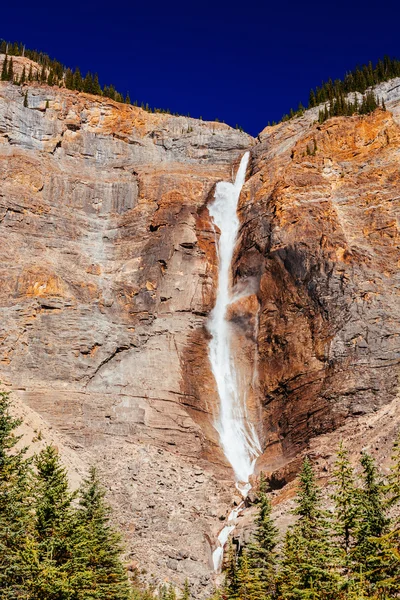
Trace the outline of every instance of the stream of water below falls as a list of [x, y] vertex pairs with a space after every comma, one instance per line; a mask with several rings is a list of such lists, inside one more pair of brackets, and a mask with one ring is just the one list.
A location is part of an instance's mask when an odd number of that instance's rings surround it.
[[[214, 201], [208, 207], [214, 225], [219, 228], [220, 234], [217, 246], [217, 252], [219, 263], [217, 296], [215, 305], [210, 315], [208, 326], [211, 337], [209, 345], [209, 357], [213, 374], [216, 382], [220, 403], [218, 416], [215, 422], [224, 454], [234, 470], [237, 488], [245, 499], [251, 488], [249, 479], [254, 470], [255, 462], [261, 451], [260, 443], [255, 428], [247, 419], [246, 390], [240, 390], [231, 341], [232, 332], [226, 316], [228, 308], [232, 301], [231, 265], [240, 224], [237, 214], [237, 206], [243, 184], [250, 152], [246, 152], [243, 156], [234, 183], [220, 181], [216, 186]], [[227, 524], [218, 535], [218, 545], [213, 554], [214, 571], [219, 571], [222, 564], [224, 546], [235, 527], [235, 521], [244, 507], [244, 501], [228, 515]]]

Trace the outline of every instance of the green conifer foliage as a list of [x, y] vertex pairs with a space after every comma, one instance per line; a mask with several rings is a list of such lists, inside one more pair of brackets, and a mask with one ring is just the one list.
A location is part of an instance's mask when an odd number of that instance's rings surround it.
[[190, 588], [189, 584], [189, 580], [186, 578], [184, 585], [184, 588], [181, 600], [190, 600], [191, 598]]
[[233, 545], [232, 540], [229, 540], [227, 562], [227, 566], [225, 575], [225, 579], [224, 590], [225, 594], [229, 599], [233, 599], [238, 598], [239, 589], [238, 584], [238, 572], [237, 557], [235, 549]]
[[5, 57], [3, 62], [1, 76], [1, 80], [4, 81], [8, 80], [8, 58], [6, 53], [5, 56]]
[[16, 446], [20, 438], [15, 435], [15, 429], [20, 425], [21, 421], [12, 417], [10, 413], [10, 401], [8, 393], [0, 392], [0, 590], [4, 599], [23, 598], [23, 583], [25, 571], [23, 556], [31, 532], [32, 514], [30, 507], [30, 461], [25, 458], [26, 448], [18, 449]]
[[34, 507], [36, 516], [34, 537], [26, 553], [26, 562], [31, 566], [30, 575], [25, 584], [32, 599], [51, 600], [55, 598], [68, 598], [72, 592], [71, 579], [71, 573], [73, 569], [73, 562], [74, 546], [72, 542], [74, 530], [72, 503], [75, 495], [69, 491], [66, 472], [60, 462], [58, 454], [55, 448], [48, 445], [36, 458], [35, 497]]
[[256, 600], [264, 598], [261, 583], [258, 577], [257, 573], [251, 570], [246, 548], [244, 549], [240, 557], [237, 572], [238, 594], [238, 598], [241, 600]]
[[334, 492], [332, 498], [335, 504], [335, 508], [334, 529], [338, 546], [344, 553], [343, 559], [346, 566], [349, 566], [350, 552], [354, 545], [355, 535], [359, 520], [359, 507], [357, 501], [357, 494], [354, 471], [349, 461], [348, 454], [341, 441], [338, 452], [333, 475]]
[[299, 475], [299, 488], [294, 512], [298, 517], [296, 524], [289, 531], [286, 537], [281, 570], [278, 583], [279, 590], [282, 598], [327, 598], [336, 599], [339, 582], [334, 567], [334, 555], [331, 543], [331, 535], [330, 526], [326, 515], [321, 507], [321, 498], [310, 461], [306, 457]]
[[8, 67], [7, 78], [9, 81], [13, 82], [14, 80], [14, 73], [13, 62], [13, 58], [11, 57], [9, 61]]
[[92, 93], [96, 95], [102, 95], [102, 92], [101, 87], [99, 83], [98, 74], [96, 73], [93, 80], [93, 89]]
[[388, 484], [386, 488], [387, 500], [387, 507], [395, 510], [396, 517], [391, 525], [389, 532], [381, 536], [375, 540], [379, 546], [380, 553], [378, 555], [380, 559], [379, 572], [379, 588], [384, 590], [389, 598], [391, 593], [395, 598], [400, 588], [400, 518], [399, 514], [400, 496], [400, 433], [394, 443], [392, 457], [392, 464], [388, 479]]
[[[124, 600], [128, 599], [130, 593], [126, 571], [120, 559], [122, 549], [120, 537], [110, 523], [110, 510], [104, 501], [105, 493], [100, 483], [94, 468], [92, 468], [88, 477], [83, 484], [80, 494], [80, 502], [77, 517], [76, 532], [78, 532], [78, 541], [80, 545], [80, 561], [87, 575], [87, 596], [83, 595], [79, 597], [83, 599], [90, 598], [91, 588], [97, 589], [97, 598], [102, 599]], [[176, 600], [171, 597], [172, 593], [170, 589], [167, 600]]]
[[362, 488], [358, 490], [358, 499], [360, 515], [356, 532], [356, 545], [353, 552], [353, 557], [356, 564], [356, 570], [364, 573], [367, 581], [371, 582], [373, 589], [378, 589], [381, 576], [379, 566], [382, 560], [379, 538], [389, 532], [389, 520], [386, 515], [386, 511], [383, 482], [380, 478], [373, 458], [368, 453], [363, 453], [360, 461], [363, 469], [362, 478]]
[[79, 68], [77, 67], [73, 75], [73, 85], [72, 89], [79, 91], [82, 91], [83, 87], [83, 82], [81, 74]]
[[251, 569], [258, 578], [261, 584], [262, 594], [264, 598], [274, 593], [275, 571], [277, 556], [275, 551], [278, 540], [278, 529], [274, 524], [271, 515], [272, 506], [266, 493], [266, 486], [263, 473], [260, 473], [260, 480], [259, 510], [256, 519], [256, 528], [253, 542], [248, 545], [248, 556]]

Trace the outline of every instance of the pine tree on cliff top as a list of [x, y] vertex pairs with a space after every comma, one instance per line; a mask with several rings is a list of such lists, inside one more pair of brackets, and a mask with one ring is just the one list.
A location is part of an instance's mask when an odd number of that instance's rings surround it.
[[3, 62], [1, 74], [1, 79], [2, 81], [6, 81], [8, 78], [8, 58], [6, 53], [4, 60], [3, 61]]

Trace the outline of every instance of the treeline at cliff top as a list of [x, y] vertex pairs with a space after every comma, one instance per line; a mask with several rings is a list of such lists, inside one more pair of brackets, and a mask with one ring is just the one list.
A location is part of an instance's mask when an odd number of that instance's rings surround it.
[[[117, 90], [113, 84], [102, 86], [99, 81], [98, 74], [88, 71], [84, 76], [78, 67], [74, 70], [64, 65], [56, 59], [52, 59], [49, 55], [40, 51], [27, 49], [23, 43], [15, 42], [11, 43], [1, 39], [0, 44], [0, 53], [5, 54], [7, 59], [2, 70], [1, 79], [11, 81], [19, 86], [33, 80], [53, 86], [57, 85], [69, 89], [106, 97], [119, 102], [140, 106], [144, 111], [180, 115], [172, 112], [168, 109], [152, 108], [147, 104], [131, 100], [128, 92], [125, 96]], [[33, 61], [41, 66], [41, 70], [34, 73], [32, 69], [18, 77], [14, 73], [12, 56], [22, 56]]]
[[[146, 103], [140, 103], [136, 100], [132, 102], [128, 92], [124, 97], [113, 84], [101, 86], [97, 73], [87, 72], [84, 76], [78, 67], [73, 70], [47, 54], [40, 51], [27, 49], [23, 43], [0, 40], [0, 53], [5, 54], [7, 59], [2, 70], [1, 79], [11, 81], [18, 85], [31, 81], [38, 81], [52, 86], [56, 85], [70, 89], [106, 97], [116, 101], [139, 106], [148, 112], [172, 114], [179, 116], [179, 113], [172, 113], [169, 109], [157, 108], [152, 108]], [[334, 116], [349, 116], [355, 114], [367, 114], [371, 112], [381, 104], [380, 100], [371, 94], [371, 90], [378, 84], [400, 76], [400, 59], [385, 56], [374, 64], [371, 61], [346, 73], [343, 79], [329, 79], [310, 91], [307, 109], [323, 104], [322, 109], [319, 114], [319, 121], [322, 122]], [[42, 68], [33, 74], [32, 68], [29, 73], [23, 72], [19, 78], [14, 73], [12, 56], [24, 56], [39, 64]], [[300, 101], [297, 110], [291, 109], [288, 114], [283, 115], [280, 122], [302, 115], [306, 109]], [[357, 92], [362, 95], [362, 99], [354, 98], [345, 99], [349, 94]], [[267, 124], [276, 125], [275, 121]]]

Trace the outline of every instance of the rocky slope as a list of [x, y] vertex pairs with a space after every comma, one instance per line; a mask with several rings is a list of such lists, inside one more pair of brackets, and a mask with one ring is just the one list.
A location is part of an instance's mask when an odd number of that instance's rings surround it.
[[[28, 87], [28, 108], [21, 89], [8, 83], [0, 83], [0, 304], [0, 377], [16, 392], [31, 417], [61, 449], [77, 480], [91, 462], [99, 463], [127, 540], [132, 567], [140, 564], [148, 581], [182, 584], [186, 576], [192, 579], [194, 592], [202, 596], [212, 585], [211, 554], [217, 533], [234, 497], [231, 473], [220, 450], [212, 421], [218, 403], [207, 355], [207, 316], [213, 305], [217, 272], [214, 236], [207, 209], [216, 181], [230, 179], [244, 150], [251, 148], [251, 159], [240, 203], [241, 231], [234, 263], [235, 284], [248, 293], [230, 311], [242, 373], [259, 372], [249, 399], [249, 414], [258, 428], [265, 451], [258, 465], [270, 473], [271, 487], [280, 488], [294, 477], [301, 452], [312, 451], [325, 470], [340, 434], [351, 441], [358, 427], [378, 433], [370, 438], [378, 454], [389, 404], [391, 432], [400, 422], [397, 406], [400, 325], [398, 224], [400, 189], [398, 173], [400, 138], [400, 80], [379, 86], [387, 107], [366, 117], [337, 118], [316, 125], [316, 109], [295, 120], [264, 130], [256, 140], [223, 124], [149, 113], [102, 98], [35, 84]], [[16, 60], [17, 71], [25, 59]]]

